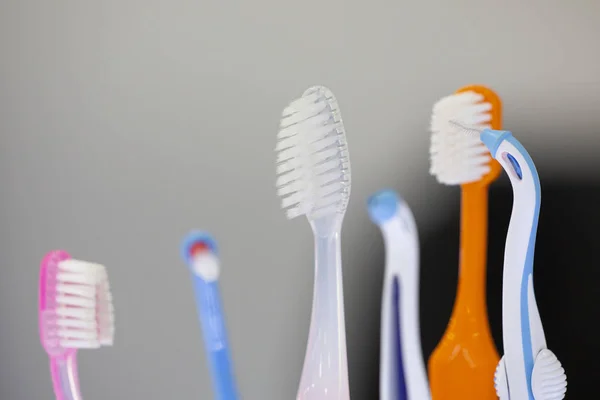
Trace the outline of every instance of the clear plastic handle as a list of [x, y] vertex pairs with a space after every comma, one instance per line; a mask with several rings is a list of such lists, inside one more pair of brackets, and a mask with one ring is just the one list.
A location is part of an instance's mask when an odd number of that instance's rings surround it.
[[71, 352], [63, 357], [53, 357], [50, 361], [50, 366], [56, 399], [59, 400], [83, 400], [80, 392], [76, 358], [75, 352]]
[[315, 229], [315, 273], [313, 303], [309, 337], [302, 375], [297, 400], [346, 400], [350, 399], [348, 377], [342, 279], [340, 235], [339, 231], [321, 237]]

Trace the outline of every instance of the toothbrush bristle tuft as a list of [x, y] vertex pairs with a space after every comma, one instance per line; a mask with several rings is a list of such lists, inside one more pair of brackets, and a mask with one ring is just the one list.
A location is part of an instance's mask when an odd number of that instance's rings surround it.
[[305, 92], [302, 97], [293, 101], [283, 111], [276, 145], [277, 161], [276, 169], [278, 177], [276, 183], [278, 195], [282, 198], [281, 205], [289, 219], [304, 215], [310, 218], [316, 218], [336, 213], [343, 213], [346, 209], [350, 192], [350, 165], [344, 127], [337, 101], [329, 89], [322, 87], [312, 87]]
[[492, 159], [488, 150], [482, 142], [477, 134], [471, 134], [490, 127], [491, 115], [491, 104], [483, 101], [483, 95], [473, 92], [464, 92], [445, 97], [436, 103], [433, 108], [431, 126], [430, 158], [431, 162], [430, 173], [435, 176], [440, 183], [448, 185], [458, 185], [477, 181], [490, 171], [490, 163]]
[[67, 349], [97, 348], [103, 346], [112, 345], [114, 336], [114, 309], [106, 270], [103, 265], [72, 259], [68, 259], [49, 263], [46, 268], [45, 309], [41, 311], [42, 334], [42, 341], [47, 351], [55, 353]]

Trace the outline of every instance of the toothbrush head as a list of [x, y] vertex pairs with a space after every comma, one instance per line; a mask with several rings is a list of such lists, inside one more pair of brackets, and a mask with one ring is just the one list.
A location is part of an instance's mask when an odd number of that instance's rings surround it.
[[39, 322], [40, 336], [43, 347], [50, 356], [58, 356], [65, 355], [78, 349], [95, 348], [112, 345], [114, 337], [114, 309], [106, 270], [103, 265], [72, 259], [65, 251], [54, 251], [47, 254], [42, 260], [40, 272], [39, 303]]
[[[471, 137], [479, 137], [481, 141], [489, 151], [492, 157], [497, 160], [507, 173], [510, 179], [522, 180], [523, 176], [523, 169], [516, 157], [525, 159], [526, 163], [531, 171], [535, 171], [535, 166], [528, 153], [518, 141], [513, 137], [511, 132], [507, 131], [466, 127], [455, 121], [450, 121], [451, 124], [455, 126], [458, 132]], [[505, 141], [510, 141], [512, 146], [516, 151], [514, 155], [509, 152], [499, 152], [498, 150]]]
[[383, 190], [374, 194], [368, 198], [367, 205], [368, 211], [371, 221], [377, 225], [381, 225], [390, 220], [397, 214], [399, 208], [402, 203], [402, 201], [395, 191], [391, 190]]
[[276, 172], [278, 176], [276, 183], [278, 195], [282, 198], [281, 205], [289, 219], [305, 215], [311, 220], [326, 216], [345, 213], [350, 195], [350, 165], [345, 132], [337, 100], [329, 89], [321, 86], [315, 86], [306, 90], [302, 96], [289, 104], [283, 111], [276, 146], [277, 160]]
[[217, 250], [216, 242], [211, 235], [205, 232], [197, 231], [193, 231], [185, 237], [182, 247], [182, 257], [188, 266], [191, 272], [207, 282], [213, 282], [218, 280], [220, 273], [220, 265]]
[[470, 86], [460, 90], [455, 94], [443, 98], [434, 105], [432, 114], [431, 128], [430, 158], [431, 162], [430, 173], [435, 176], [440, 183], [448, 185], [460, 185], [477, 182], [488, 183], [497, 178], [501, 170], [499, 164], [491, 157], [487, 148], [478, 136], [465, 135], [460, 126], [481, 130], [486, 128], [499, 129], [501, 113], [501, 105], [499, 97], [490, 89], [479, 86]]
[[479, 138], [482, 143], [488, 150], [493, 158], [498, 160], [498, 149], [504, 140], [512, 137], [512, 132], [497, 130], [468, 126], [464, 125], [458, 121], [450, 119], [449, 124], [453, 126], [457, 133], [470, 136], [472, 138]]

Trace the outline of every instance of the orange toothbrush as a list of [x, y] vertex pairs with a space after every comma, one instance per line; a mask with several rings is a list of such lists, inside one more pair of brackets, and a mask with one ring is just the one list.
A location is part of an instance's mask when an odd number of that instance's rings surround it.
[[483, 86], [474, 85], [465, 87], [436, 103], [432, 118], [431, 171], [441, 183], [452, 185], [461, 184], [461, 199], [459, 277], [456, 299], [450, 321], [443, 338], [433, 352], [428, 363], [432, 400], [497, 400], [494, 384], [494, 373], [499, 360], [499, 356], [489, 328], [486, 300], [486, 277], [488, 202], [488, 187], [499, 175], [502, 169], [499, 163], [490, 157], [486, 147], [479, 141], [459, 131], [452, 121], [466, 125], [501, 129], [501, 101], [495, 92]]

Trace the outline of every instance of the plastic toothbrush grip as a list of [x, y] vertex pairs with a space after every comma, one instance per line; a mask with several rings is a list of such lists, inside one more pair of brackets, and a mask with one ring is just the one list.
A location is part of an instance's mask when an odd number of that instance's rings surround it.
[[[465, 398], [476, 398], [480, 400], [492, 400], [497, 399], [493, 386], [488, 383], [492, 381], [499, 357], [491, 332], [488, 320], [486, 298], [486, 281], [488, 213], [488, 187], [482, 184], [468, 184], [461, 187], [460, 246], [460, 259], [459, 282], [451, 318], [442, 339], [436, 347], [429, 360], [429, 376], [432, 397], [438, 400], [461, 400]], [[456, 353], [457, 347], [463, 351]]]
[[211, 376], [217, 399], [222, 400], [234, 400], [238, 398], [228, 341], [221, 303], [219, 287], [217, 282], [207, 282], [192, 273], [193, 281], [198, 313], [202, 329], [205, 348], [211, 373]]

